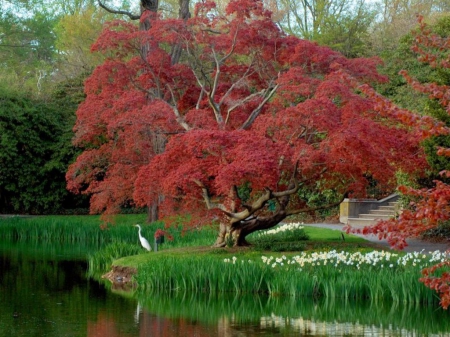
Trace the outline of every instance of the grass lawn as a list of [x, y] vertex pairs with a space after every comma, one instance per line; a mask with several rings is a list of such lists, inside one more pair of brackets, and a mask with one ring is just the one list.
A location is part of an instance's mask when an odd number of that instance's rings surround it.
[[[229, 256], [237, 255], [243, 258], [255, 259], [269, 253], [275, 256], [295, 256], [300, 251], [291, 251], [275, 252], [259, 250], [254, 247], [236, 247], [212, 248], [211, 245], [214, 241], [210, 232], [208, 235], [210, 241], [205, 242], [196, 235], [190, 234], [189, 238], [185, 239], [194, 243], [203, 243], [203, 245], [192, 245], [187, 242], [179, 244], [172, 242], [169, 248], [164, 244], [160, 247], [158, 252], [147, 253], [142, 248], [142, 253], [137, 255], [127, 256], [114, 260], [113, 265], [131, 267], [136, 268], [140, 265], [154, 261], [164, 256], [176, 257], [177, 256], [181, 258], [186, 255], [209, 256], [223, 259]], [[358, 236], [342, 233], [341, 231], [324, 228], [312, 227], [305, 227], [304, 231], [310, 239], [303, 241], [305, 251], [330, 250], [362, 251], [382, 250], [386, 248]], [[184, 240], [180, 235], [179, 240]], [[250, 242], [255, 241], [250, 238]]]

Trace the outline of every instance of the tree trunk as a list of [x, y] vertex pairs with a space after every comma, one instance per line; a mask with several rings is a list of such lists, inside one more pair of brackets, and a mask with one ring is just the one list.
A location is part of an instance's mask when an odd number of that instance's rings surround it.
[[[184, 20], [185, 21], [191, 17], [189, 9], [189, 4], [190, 0], [179, 0], [179, 18]], [[181, 56], [182, 50], [182, 44], [180, 43], [176, 43], [178, 44], [173, 45], [171, 51], [171, 60], [172, 64], [176, 64], [178, 63]]]
[[229, 232], [229, 225], [222, 222], [221, 221], [218, 236], [216, 240], [216, 241], [212, 247], [216, 247], [217, 248], [226, 246], [226, 237]]
[[148, 208], [148, 222], [152, 223], [153, 222], [157, 221], [159, 217], [158, 206], [158, 202], [153, 202]]
[[280, 211], [275, 214], [270, 216], [260, 217], [256, 217], [247, 221], [245, 220], [233, 223], [231, 221], [228, 223], [220, 223], [219, 233], [215, 243], [214, 243], [213, 247], [225, 247], [227, 243], [226, 241], [227, 235], [231, 235], [233, 242], [233, 246], [248, 246], [250, 245], [246, 239], [247, 236], [252, 233], [261, 230], [269, 229], [275, 226], [285, 219], [287, 215], [285, 211]]

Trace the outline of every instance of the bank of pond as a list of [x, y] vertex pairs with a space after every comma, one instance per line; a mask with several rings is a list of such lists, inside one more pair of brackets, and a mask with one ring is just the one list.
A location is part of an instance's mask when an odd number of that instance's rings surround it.
[[[52, 217], [0, 219], [0, 251], [7, 252], [9, 267], [14, 260], [34, 276], [28, 276], [30, 282], [39, 283], [39, 273], [45, 273], [44, 279], [54, 277], [53, 283], [67, 282], [66, 277], [78, 282], [88, 282], [91, 291], [107, 293], [111, 296], [120, 296], [131, 307], [126, 309], [136, 317], [148, 316], [148, 320], [158, 319], [181, 320], [188, 322], [202, 322], [201, 326], [226, 326], [247, 331], [248, 325], [267, 331], [291, 331], [324, 330], [311, 335], [334, 335], [326, 329], [340, 330], [342, 334], [349, 329], [374, 329], [389, 336], [400, 336], [399, 331], [413, 331], [419, 335], [450, 336], [450, 314], [439, 307], [439, 300], [435, 293], [419, 282], [422, 268], [449, 258], [440, 252], [427, 252], [405, 253], [381, 250], [359, 238], [349, 236], [343, 239], [340, 232], [324, 229], [296, 228], [253, 238], [256, 247], [242, 249], [227, 247], [219, 249], [209, 247], [215, 236], [215, 227], [185, 232], [181, 228], [171, 231], [172, 241], [167, 240], [155, 251], [147, 252], [139, 244], [135, 223], [145, 223], [145, 215], [123, 216], [116, 224], [101, 230], [99, 217]], [[110, 269], [112, 265], [136, 268], [132, 287], [119, 287], [100, 277]], [[0, 280], [3, 293], [7, 282], [13, 282], [12, 269], [4, 264]], [[143, 232], [150, 240], [158, 229], [164, 229], [163, 223], [143, 227]], [[13, 284], [19, 293], [28, 293], [26, 277], [19, 277], [23, 280]], [[292, 245], [279, 244], [293, 239], [293, 235], [302, 243], [296, 251], [288, 250]], [[15, 301], [11, 296], [18, 296], [8, 292], [1, 301]], [[77, 267], [67, 267], [67, 260], [77, 261]], [[273, 251], [265, 249], [271, 242], [278, 248]], [[70, 271], [79, 275], [60, 275]], [[321, 327], [317, 322], [330, 322]], [[38, 270], [36, 260], [42, 269]]]

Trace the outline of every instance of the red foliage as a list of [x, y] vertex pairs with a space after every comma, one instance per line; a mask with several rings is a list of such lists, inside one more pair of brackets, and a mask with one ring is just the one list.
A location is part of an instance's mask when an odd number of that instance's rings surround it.
[[154, 235], [154, 238], [157, 239], [164, 236], [167, 233], [163, 230], [159, 229], [157, 229]]
[[[230, 189], [234, 186], [246, 186], [250, 201], [260, 196], [265, 187], [280, 192], [286, 188], [295, 163], [299, 161], [298, 180], [310, 188], [327, 189], [332, 188], [338, 192], [352, 191], [353, 196], [364, 196], [368, 176], [376, 179], [387, 188], [394, 188], [394, 173], [398, 168], [413, 173], [419, 173], [426, 165], [415, 134], [410, 133], [410, 125], [392, 114], [381, 115], [378, 107], [385, 102], [369, 92], [368, 85], [376, 81], [386, 81], [376, 70], [378, 59], [360, 59], [350, 60], [326, 47], [285, 35], [279, 30], [260, 0], [238, 0], [229, 2], [225, 16], [219, 15], [211, 2], [197, 3], [194, 17], [185, 21], [154, 18], [147, 32], [122, 22], [112, 22], [106, 28], [92, 49], [105, 53], [109, 58], [86, 82], [86, 101], [78, 108], [75, 144], [85, 149], [67, 173], [68, 187], [73, 191], [92, 194], [91, 212], [113, 212], [130, 203], [144, 206], [160, 200], [162, 214], [166, 216], [188, 212], [192, 217], [192, 223], [208, 223], [218, 212], [206, 210], [201, 186], [205, 186], [212, 200], [231, 206]], [[174, 61], [173, 45], [183, 51], [178, 63]], [[296, 205], [304, 205], [305, 200], [296, 200]], [[362, 88], [367, 88], [365, 96], [361, 95]]]
[[[421, 274], [425, 275], [419, 280], [430, 288], [434, 290], [439, 294], [440, 298], [440, 303], [443, 308], [446, 309], [450, 306], [450, 261], [446, 260], [448, 261], [441, 262], [429, 268], [424, 269]], [[432, 275], [435, 273], [440, 271], [440, 276]]]

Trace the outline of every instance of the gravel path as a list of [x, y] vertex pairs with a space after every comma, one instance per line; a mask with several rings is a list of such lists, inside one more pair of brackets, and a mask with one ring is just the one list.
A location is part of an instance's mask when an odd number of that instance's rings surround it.
[[[408, 246], [403, 250], [406, 252], [424, 251], [427, 252], [439, 250], [439, 251], [444, 252], [450, 249], [450, 242], [446, 243], [434, 243], [422, 240], [416, 239], [407, 239]], [[314, 227], [327, 228], [341, 231], [345, 224], [337, 224], [315, 223], [309, 224], [304, 224], [304, 226], [310, 226]], [[358, 234], [353, 234], [363, 238], [369, 241], [374, 242], [389, 248], [389, 246], [386, 240], [380, 240], [374, 235], [370, 235], [366, 236]]]

